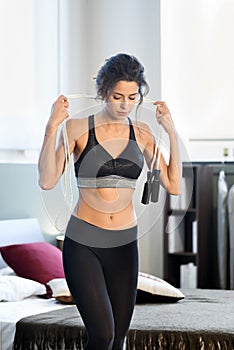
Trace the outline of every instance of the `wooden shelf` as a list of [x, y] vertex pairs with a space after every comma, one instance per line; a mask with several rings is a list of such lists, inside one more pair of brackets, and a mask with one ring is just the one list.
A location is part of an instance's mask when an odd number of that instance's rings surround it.
[[[188, 170], [186, 164], [183, 167], [183, 176], [186, 182], [186, 178], [192, 186], [192, 196], [188, 210], [170, 208], [170, 196], [167, 195], [165, 215], [165, 223], [164, 228], [166, 233], [169, 218], [183, 216], [179, 229], [183, 230], [184, 250], [182, 251], [169, 252], [169, 234], [164, 234], [164, 279], [176, 286], [180, 288], [180, 265], [192, 262], [197, 266], [197, 288], [215, 288], [214, 258], [215, 250], [213, 232], [213, 181], [213, 169], [206, 164], [199, 164], [193, 165], [193, 178], [191, 175], [191, 169]], [[195, 220], [197, 224], [197, 253], [194, 253], [192, 248], [193, 242], [193, 223]]]
[[183, 256], [190, 257], [196, 257], [197, 255], [197, 253], [186, 251], [182, 251], [184, 252], [169, 253], [168, 252], [168, 256], [172, 256], [185, 257]]
[[183, 215], [187, 213], [196, 213], [197, 209], [195, 208], [188, 208], [187, 210], [183, 209], [169, 209], [168, 212], [168, 216], [172, 215], [179, 216]]

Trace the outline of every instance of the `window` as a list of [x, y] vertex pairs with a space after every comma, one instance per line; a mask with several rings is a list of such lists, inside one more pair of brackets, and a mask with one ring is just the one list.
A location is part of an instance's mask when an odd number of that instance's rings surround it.
[[233, 103], [234, 59], [234, 49], [232, 44], [234, 27], [234, 2], [229, 0], [199, 0], [195, 1], [179, 0], [161, 1], [161, 10], [162, 80], [162, 96], [174, 107], [178, 126], [190, 140], [201, 139], [233, 139], [232, 120]]
[[43, 135], [43, 131], [50, 111], [51, 102], [58, 93], [58, 69], [59, 65], [58, 50], [58, 0], [1, 0], [0, 5], [0, 37], [2, 48], [0, 58], [0, 94], [1, 98], [0, 119], [0, 150], [38, 150], [41, 145]]

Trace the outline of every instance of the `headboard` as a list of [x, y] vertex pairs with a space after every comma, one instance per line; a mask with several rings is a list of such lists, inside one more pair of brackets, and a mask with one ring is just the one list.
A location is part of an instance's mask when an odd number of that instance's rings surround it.
[[[0, 220], [0, 246], [4, 246], [12, 244], [27, 243], [44, 241], [44, 237], [39, 224], [38, 219], [34, 218], [28, 218], [24, 219], [2, 220]], [[0, 253], [0, 268], [6, 267], [6, 264], [2, 258]]]

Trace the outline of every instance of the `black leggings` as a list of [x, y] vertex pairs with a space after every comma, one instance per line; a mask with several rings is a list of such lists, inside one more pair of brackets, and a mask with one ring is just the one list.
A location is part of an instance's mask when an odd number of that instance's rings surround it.
[[[78, 239], [76, 240], [69, 238], [69, 231], [76, 228], [77, 236], [86, 234], [79, 229], [91, 230], [95, 234], [101, 233], [110, 235], [113, 231], [107, 230], [103, 230], [87, 223], [75, 217], [71, 217], [72, 225], [68, 225], [63, 247], [63, 253], [64, 269], [67, 282], [72, 295], [82, 318], [87, 331], [88, 339], [84, 349], [91, 350], [115, 350], [122, 350], [125, 337], [128, 331], [135, 303], [138, 271], [138, 248], [136, 239], [129, 243], [122, 245], [107, 248], [99, 247], [91, 247], [80, 243]], [[121, 235], [137, 229], [133, 228], [114, 232]]]

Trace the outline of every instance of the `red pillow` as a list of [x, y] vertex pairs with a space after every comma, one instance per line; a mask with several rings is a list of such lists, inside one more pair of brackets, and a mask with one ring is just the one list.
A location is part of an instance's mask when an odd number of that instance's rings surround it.
[[47, 286], [46, 283], [55, 278], [64, 278], [64, 274], [62, 258], [62, 254], [61, 250], [51, 244], [47, 242], [37, 242], [33, 243], [18, 244], [0, 247], [0, 251], [4, 260], [15, 272], [18, 276], [34, 280], [43, 284], [46, 285], [47, 290], [46, 298], [52, 298], [52, 292], [49, 286]]

